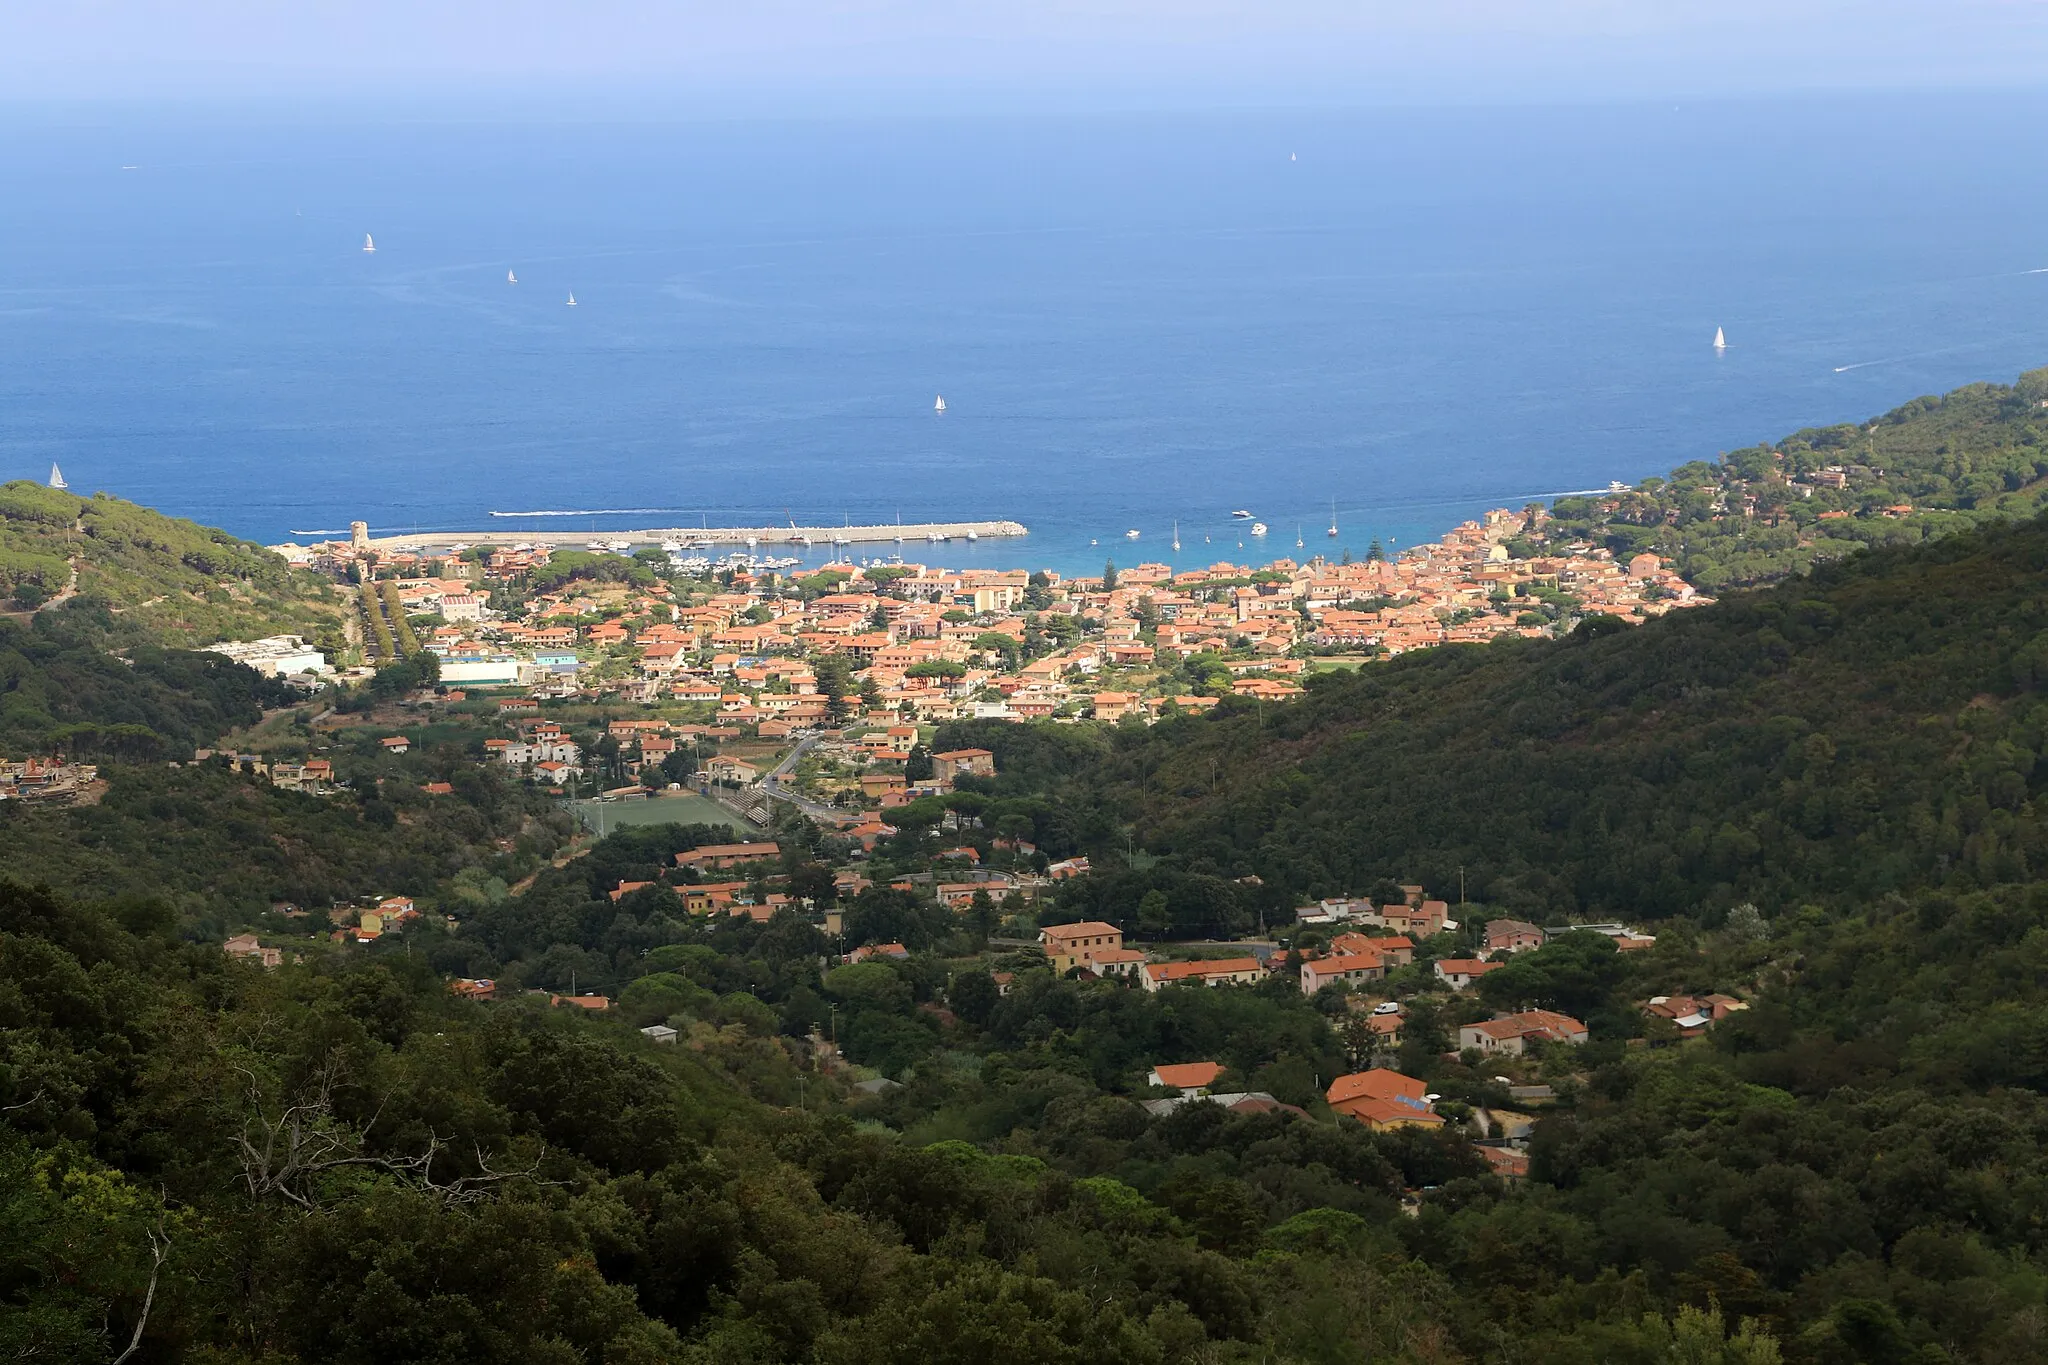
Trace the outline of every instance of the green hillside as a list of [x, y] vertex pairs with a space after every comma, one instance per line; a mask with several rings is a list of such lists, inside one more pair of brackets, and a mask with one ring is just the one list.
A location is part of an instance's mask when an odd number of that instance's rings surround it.
[[[321, 742], [311, 715], [239, 665], [171, 648], [209, 619], [245, 633], [328, 603], [255, 548], [118, 504], [8, 485], [10, 574], [79, 562], [79, 598], [0, 627], [0, 744], [57, 742], [106, 762], [101, 799], [67, 808], [0, 802], [0, 1357], [209, 1365], [530, 1361], [551, 1365], [1034, 1365], [1402, 1362], [1406, 1365], [1978, 1365], [2048, 1358], [2048, 833], [2038, 812], [2048, 734], [2048, 520], [1975, 525], [2032, 497], [2024, 388], [1953, 395], [1897, 424], [1958, 448], [1947, 523], [1889, 516], [1692, 522], [1697, 537], [1860, 525], [1893, 544], [1845, 559], [1809, 540], [1759, 551], [1754, 577], [1817, 560], [1814, 573], [1635, 627], [1596, 617], [1567, 639], [1438, 649], [1312, 679], [1303, 701], [1130, 726], [945, 726], [930, 747], [994, 749], [1001, 775], [900, 809], [860, 891], [835, 885], [845, 844], [794, 816], [774, 830], [782, 853], [730, 874], [841, 911], [836, 941], [806, 912], [691, 915], [676, 853], [735, 837], [728, 827], [638, 826], [586, 844], [546, 794], [479, 760], [491, 716], [392, 709], [324, 737], [340, 788], [308, 797], [214, 764], [163, 762], [265, 713], [292, 753]], [[1296, 950], [1295, 904], [1421, 882], [1465, 920], [1362, 995], [1302, 994], [1289, 964], [1256, 986], [1151, 990], [1052, 972], [987, 902], [956, 912], [894, 874], [963, 844], [991, 863], [997, 839], [1095, 863], [1032, 908], [1038, 921], [1106, 918], [1160, 945], [1271, 926]], [[1475, 952], [1473, 925], [1504, 916], [1623, 919], [1657, 940], [1625, 954], [1600, 934], [1563, 935], [1453, 994], [1431, 964]], [[1442, 1126], [1372, 1129], [1329, 1110], [1324, 1087], [1372, 1060], [1390, 1061], [1434, 1096]], [[1459, 1047], [1458, 1027], [1525, 1005], [1572, 1013], [1590, 1037], [1513, 1056]], [[1205, 1060], [1253, 1105], [1150, 1108], [1149, 1067]], [[1640, 1007], [1654, 995], [1715, 992], [1747, 1005], [1690, 1040]], [[1523, 1179], [1464, 1127], [1482, 1114], [1534, 1127]], [[334, 928], [397, 895], [419, 915], [337, 942]], [[279, 952], [269, 969], [220, 950], [238, 931]], [[1376, 995], [1403, 1003], [1398, 1040], [1372, 1031]], [[1808, 504], [1797, 464], [1754, 480]], [[1973, 485], [2003, 441], [2006, 493]], [[490, 979], [495, 1000], [457, 998], [449, 977]], [[378, 742], [396, 714], [415, 743], [398, 755]], [[610, 997], [602, 1013], [550, 1000], [569, 992]], [[883, 943], [904, 951], [846, 964], [845, 949]]]
[[1652, 550], [1674, 561], [1689, 580], [1710, 591], [1774, 580], [1869, 546], [1911, 545], [1997, 519], [2029, 519], [2048, 508], [2048, 368], [2026, 372], [2012, 385], [1976, 383], [1942, 396], [1924, 396], [1866, 423], [1803, 430], [1781, 440], [1730, 452], [1714, 462], [1697, 461], [1617, 495], [1560, 499], [1555, 506], [1559, 531], [1601, 538], [1621, 556]]
[[342, 615], [333, 587], [314, 575], [293, 570], [280, 558], [261, 546], [103, 494], [83, 497], [24, 481], [0, 484], [0, 610], [22, 612], [61, 596], [71, 585], [75, 567], [77, 595], [104, 605], [110, 612], [109, 630], [123, 639], [187, 648], [224, 639], [294, 633], [339, 644]]
[[[1691, 915], [1709, 924], [1742, 900], [1786, 909], [1810, 901], [1840, 906], [1918, 887], [1963, 891], [2032, 879], [2048, 861], [2048, 830], [2035, 803], [2048, 769], [2037, 761], [2048, 734], [2048, 521], [1959, 535], [1916, 550], [1883, 549], [1705, 610], [1674, 613], [1634, 629], [1597, 618], [1566, 639], [1422, 650], [1370, 668], [1312, 676], [1304, 701], [1281, 709], [1227, 701], [1217, 716], [1116, 733], [1106, 757], [1048, 781], [1102, 831], [1129, 826], [1141, 846], [1187, 870], [1261, 878], [1278, 905], [1402, 880], [1455, 892], [1462, 867], [1469, 897], [1528, 918]], [[984, 743], [1003, 753], [1034, 740], [995, 724], [947, 729], [937, 744]]]

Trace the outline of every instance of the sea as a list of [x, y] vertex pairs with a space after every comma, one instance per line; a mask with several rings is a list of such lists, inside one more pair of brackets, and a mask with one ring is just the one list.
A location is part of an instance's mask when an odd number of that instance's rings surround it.
[[103, 490], [268, 543], [333, 536], [361, 518], [376, 534], [1016, 519], [1028, 538], [903, 549], [926, 563], [1099, 572], [1105, 560], [1201, 565], [1412, 545], [1488, 508], [1631, 481], [1805, 427], [1868, 418], [1914, 397], [2048, 363], [2048, 178], [2035, 173], [2048, 95], [1993, 93], [1537, 107], [1186, 111], [728, 120], [650, 110], [266, 103], [0, 107], [0, 475], [41, 480], [58, 463], [75, 491]]

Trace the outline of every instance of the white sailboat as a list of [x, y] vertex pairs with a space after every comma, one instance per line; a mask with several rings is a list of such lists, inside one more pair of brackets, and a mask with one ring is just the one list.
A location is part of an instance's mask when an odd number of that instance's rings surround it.
[[507, 283], [516, 285], [518, 281], [514, 270], [508, 269], [507, 278]]
[[935, 398], [934, 412], [942, 414], [947, 411], [947, 404], [942, 394]]
[[1177, 519], [1173, 522], [1173, 531], [1172, 548], [1177, 554], [1181, 549], [1181, 542], [1178, 534]]
[[571, 307], [577, 307], [577, 301], [572, 290], [568, 295], [566, 306]]
[[1337, 518], [1336, 505], [1333, 499], [1332, 508], [1332, 516], [1330, 525], [1327, 531], [1327, 535], [1331, 537], [1336, 537], [1339, 533]]
[[1726, 350], [1727, 345], [1724, 330], [1717, 326], [1713, 344], [1714, 348], [1718, 351]]
[[1296, 544], [1297, 548], [1304, 548], [1305, 546], [1301, 527], [1298, 524], [1297, 533], [1297, 539]]
[[365, 240], [365, 244], [362, 249], [364, 253], [375, 253], [376, 249], [372, 234], [366, 233]]
[[48, 482], [48, 486], [53, 489], [62, 490], [68, 489], [68, 485], [57, 464], [53, 462]]

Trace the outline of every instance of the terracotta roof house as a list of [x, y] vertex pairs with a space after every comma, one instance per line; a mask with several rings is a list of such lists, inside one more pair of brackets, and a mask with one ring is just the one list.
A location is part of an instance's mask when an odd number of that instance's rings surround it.
[[1326, 1098], [1334, 1112], [1357, 1119], [1377, 1131], [1401, 1127], [1439, 1127], [1446, 1121], [1431, 1108], [1423, 1081], [1390, 1070], [1378, 1069], [1338, 1077], [1326, 1091]]
[[1656, 996], [1645, 1002], [1641, 1008], [1646, 1015], [1670, 1020], [1678, 1029], [1682, 1037], [1695, 1037], [1731, 1013], [1749, 1008], [1746, 1004], [1729, 996], [1716, 994], [1705, 996]]
[[949, 784], [963, 776], [995, 776], [995, 760], [991, 751], [971, 748], [932, 754], [934, 779]]
[[1045, 927], [1040, 931], [1039, 940], [1056, 972], [1065, 972], [1077, 966], [1088, 965], [1097, 952], [1120, 952], [1123, 948], [1123, 932], [1114, 925], [1096, 920]]
[[1464, 990], [1481, 977], [1505, 964], [1472, 959], [1442, 959], [1435, 963], [1434, 975], [1455, 990]]
[[1146, 1083], [1156, 1086], [1177, 1088], [1183, 1091], [1205, 1091], [1225, 1069], [1220, 1063], [1206, 1061], [1180, 1064], [1166, 1064], [1155, 1066], [1148, 1074]]
[[1326, 1099], [1334, 1109], [1357, 1098], [1405, 1098], [1421, 1101], [1427, 1093], [1427, 1085], [1422, 1081], [1389, 1069], [1379, 1068], [1340, 1076], [1333, 1081], [1326, 1091]]
[[1194, 985], [1209, 986], [1255, 984], [1264, 978], [1264, 969], [1255, 957], [1145, 964], [1139, 977], [1140, 983], [1147, 991], [1156, 991], [1172, 985]]
[[1527, 1178], [1531, 1159], [1525, 1154], [1508, 1148], [1493, 1146], [1483, 1146], [1478, 1149], [1495, 1175], [1509, 1181], [1517, 1181]]
[[1514, 1056], [1524, 1055], [1530, 1042], [1558, 1042], [1575, 1045], [1587, 1042], [1588, 1034], [1585, 1025], [1572, 1017], [1550, 1011], [1532, 1010], [1491, 1020], [1460, 1026], [1458, 1039], [1460, 1048], [1474, 1047], [1484, 1053]]
[[778, 858], [782, 854], [778, 843], [772, 842], [754, 842], [737, 844], [708, 845], [676, 854], [675, 861], [678, 866], [725, 870], [745, 863]]
[[1353, 982], [1378, 979], [1385, 976], [1384, 960], [1376, 953], [1345, 953], [1303, 963], [1299, 971], [1302, 994], [1313, 994], [1324, 986], [1336, 982]]
[[1485, 928], [1484, 945], [1487, 954], [1502, 951], [1517, 953], [1542, 946], [1545, 940], [1542, 930], [1533, 924], [1512, 920], [1495, 920], [1488, 922]]
[[1329, 945], [1331, 952], [1337, 954], [1354, 954], [1363, 953], [1378, 954], [1389, 966], [1404, 966], [1412, 963], [1415, 944], [1405, 935], [1374, 936], [1353, 931], [1341, 933], [1333, 937]]

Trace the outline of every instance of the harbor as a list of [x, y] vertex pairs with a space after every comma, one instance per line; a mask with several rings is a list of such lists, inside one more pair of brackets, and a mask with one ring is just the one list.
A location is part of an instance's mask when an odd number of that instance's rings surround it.
[[[1030, 532], [1023, 524], [1010, 520], [825, 526], [682, 527], [596, 532], [589, 530], [541, 530], [529, 525], [508, 529], [418, 532], [371, 537], [360, 524], [351, 531], [354, 545], [386, 552], [423, 551], [454, 546], [536, 546], [581, 548], [595, 540], [609, 547], [709, 549], [723, 547], [748, 549], [773, 545], [813, 546], [972, 542], [1026, 537]], [[289, 543], [272, 547], [284, 553], [299, 546]]]

